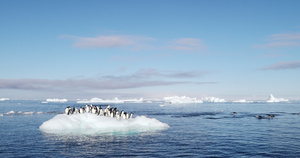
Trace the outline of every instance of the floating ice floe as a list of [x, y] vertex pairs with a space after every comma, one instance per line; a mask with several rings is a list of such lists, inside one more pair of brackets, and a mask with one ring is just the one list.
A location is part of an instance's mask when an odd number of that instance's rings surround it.
[[7, 115], [14, 114], [16, 112], [12, 111], [10, 111], [6, 113]]
[[[61, 99], [56, 98], [52, 99], [46, 99], [46, 102], [56, 102], [63, 103], [69, 101], [66, 99]], [[45, 103], [44, 101], [43, 103]]]
[[100, 116], [90, 113], [85, 113], [81, 114], [74, 115], [58, 114], [53, 118], [45, 122], [38, 128], [42, 131], [46, 133], [65, 134], [115, 134], [126, 135], [135, 134], [143, 132], [155, 131], [164, 129], [169, 128], [169, 125], [161, 122], [154, 118], [148, 118], [144, 116], [138, 116], [135, 118], [125, 120], [121, 119], [120, 120], [113, 118]]
[[9, 98], [0, 98], [0, 101], [4, 101], [11, 100]]
[[4, 114], [1, 114], [1, 116], [8, 116], [21, 115], [21, 114], [26, 115], [32, 115], [36, 112], [33, 111], [31, 111], [25, 112], [27, 111], [23, 112], [25, 111], [20, 111], [16, 112], [14, 111], [10, 111]]
[[119, 99], [116, 97], [113, 99], [103, 99], [99, 98], [95, 97], [97, 98], [93, 98], [90, 100], [85, 99], [77, 101], [77, 103], [124, 103], [128, 102], [133, 103], [141, 103], [143, 102], [143, 98], [137, 99], [123, 99], [125, 100]]
[[268, 100], [266, 102], [270, 103], [281, 102], [288, 102], [289, 100], [281, 98], [276, 98], [271, 94], [270, 93]]
[[185, 96], [180, 96], [182, 97], [177, 96], [173, 96], [171, 97], [164, 97], [164, 99], [165, 103], [176, 104], [181, 104], [196, 103], [203, 103], [203, 101], [201, 100], [197, 100], [197, 98], [192, 98]]
[[226, 100], [224, 99], [219, 98], [215, 97], [204, 97], [202, 98], [203, 102], [215, 102], [213, 103], [220, 102], [226, 102]]

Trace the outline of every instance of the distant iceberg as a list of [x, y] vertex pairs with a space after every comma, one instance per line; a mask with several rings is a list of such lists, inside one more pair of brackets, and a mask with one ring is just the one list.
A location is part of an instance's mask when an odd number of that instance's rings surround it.
[[220, 102], [226, 102], [226, 100], [225, 99], [221, 99], [216, 97], [204, 97], [201, 99], [205, 102], [215, 102], [213, 103]]
[[[66, 99], [59, 99], [55, 98], [53, 99], [46, 99], [46, 102], [60, 102], [61, 103], [69, 101]], [[44, 103], [45, 103], [45, 102], [44, 101]]]
[[93, 98], [90, 100], [85, 99], [81, 100], [78, 100], [77, 103], [127, 103], [125, 102], [132, 103], [141, 103], [143, 102], [143, 98], [137, 99], [123, 99], [125, 100], [119, 99], [116, 97], [113, 99], [103, 99], [99, 98], [95, 97], [97, 98]]
[[283, 102], [288, 102], [289, 100], [281, 98], [276, 98], [271, 94], [270, 93], [268, 100], [266, 102], [270, 103]]
[[147, 132], [151, 131], [162, 130], [170, 127], [169, 125], [161, 122], [154, 118], [148, 118], [144, 116], [138, 116], [135, 118], [124, 120], [118, 120], [114, 118], [100, 116], [90, 113], [85, 113], [83, 114], [72, 115], [60, 114], [56, 115], [55, 117], [49, 120], [44, 122], [39, 128], [41, 130], [46, 133], [67, 134], [107, 134], [126, 135], [135, 134], [143, 132]]
[[252, 103], [254, 101], [248, 101], [244, 99], [240, 99], [242, 100], [236, 100], [232, 102], [234, 103]]
[[0, 102], [1, 101], [11, 100], [9, 98], [0, 98]]
[[192, 98], [185, 96], [180, 96], [182, 97], [177, 96], [173, 96], [171, 97], [164, 97], [165, 104], [166, 103], [177, 104], [181, 104], [196, 103], [203, 103], [203, 101], [201, 100], [197, 100], [197, 98]]

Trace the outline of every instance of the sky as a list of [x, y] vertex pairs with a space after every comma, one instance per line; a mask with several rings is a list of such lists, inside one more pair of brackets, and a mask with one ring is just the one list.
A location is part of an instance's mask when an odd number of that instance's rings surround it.
[[109, 99], [116, 97], [123, 99], [129, 98], [160, 99], [167, 96], [216, 97], [228, 99], [267, 99], [270, 93], [279, 98], [294, 99], [300, 100], [300, 0], [255, 0], [247, 1], [233, 0], [229, 1], [213, 0], [153, 0], [149, 1], [131, 0], [112, 0], [108, 1], [100, 0], [46, 0], [42, 1], [34, 0], [23, 1], [19, 0], [0, 0], [0, 98], [21, 99], [40, 99], [55, 98], [78, 99], [90, 99], [94, 97]]

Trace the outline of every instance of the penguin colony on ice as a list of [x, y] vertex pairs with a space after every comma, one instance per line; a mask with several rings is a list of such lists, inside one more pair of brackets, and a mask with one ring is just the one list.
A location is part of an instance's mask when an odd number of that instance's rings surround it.
[[101, 105], [100, 106], [88, 105], [86, 103], [86, 107], [81, 107], [78, 109], [74, 107], [72, 109], [70, 106], [66, 107], [65, 112], [67, 115], [74, 114], [91, 113], [101, 116], [109, 117], [119, 119], [128, 119], [132, 118], [133, 114], [132, 112], [129, 114], [123, 110], [120, 113], [115, 106], [115, 108], [111, 107], [110, 109], [110, 105], [107, 105], [106, 108], [103, 109]]

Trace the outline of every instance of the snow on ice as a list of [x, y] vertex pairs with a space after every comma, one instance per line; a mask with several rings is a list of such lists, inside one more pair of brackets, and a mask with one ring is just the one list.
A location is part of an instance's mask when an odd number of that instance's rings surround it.
[[124, 119], [119, 120], [115, 118], [100, 116], [90, 113], [85, 113], [81, 114], [72, 114], [74, 115], [60, 114], [56, 115], [55, 117], [45, 122], [40, 126], [40, 130], [46, 133], [65, 134], [134, 134], [144, 132], [160, 130], [164, 129], [169, 128], [169, 125], [161, 122], [154, 118], [148, 118], [144, 116], [137, 116], [136, 118], [128, 119], [122, 120]]

